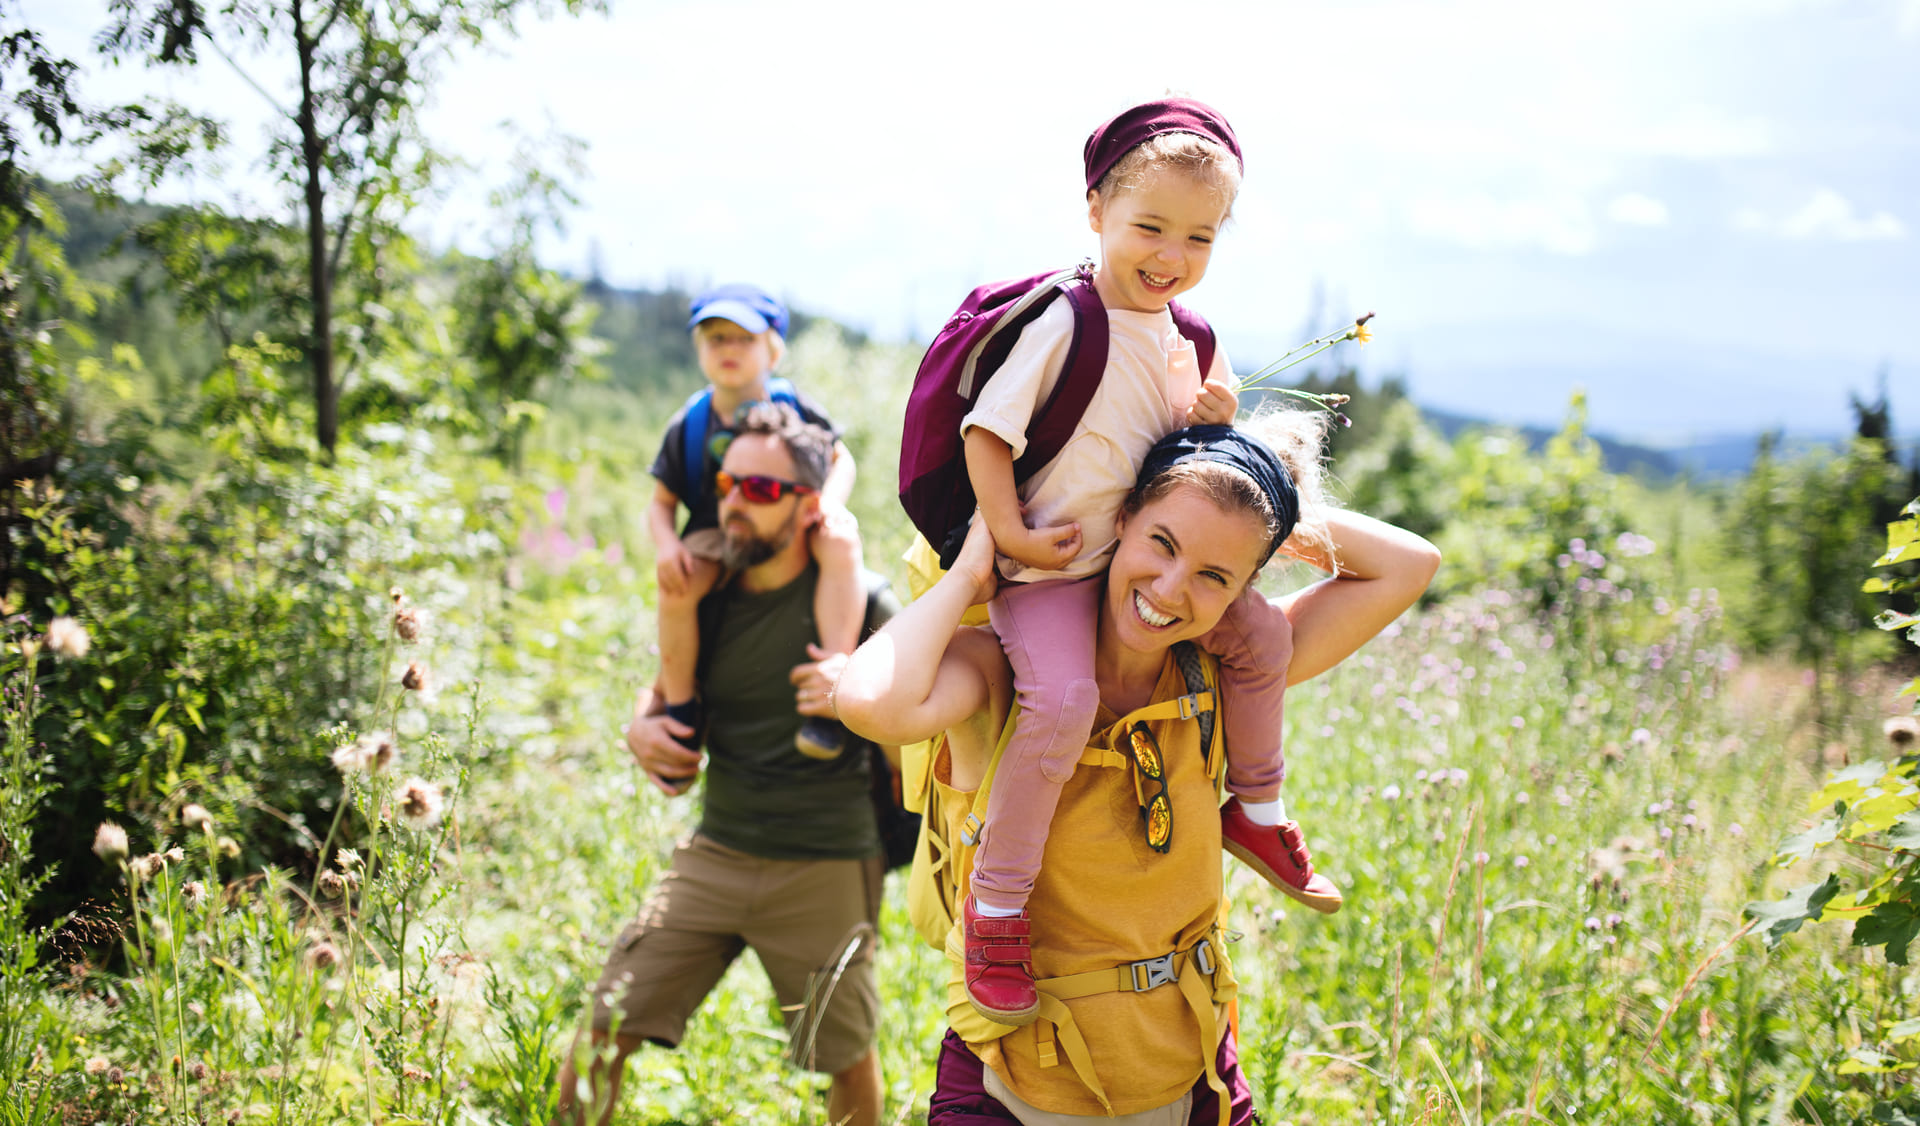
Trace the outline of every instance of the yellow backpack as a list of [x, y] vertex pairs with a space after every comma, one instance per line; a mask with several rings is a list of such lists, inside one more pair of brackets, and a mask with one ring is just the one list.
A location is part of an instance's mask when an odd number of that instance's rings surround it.
[[[913, 855], [907, 888], [908, 913], [915, 930], [930, 947], [945, 950], [958, 913], [962, 879], [970, 871], [998, 765], [1014, 731], [1017, 709], [1009, 714], [963, 822], [965, 829], [959, 840], [948, 840], [949, 818], [941, 788], [933, 784], [934, 761], [938, 740], [902, 747], [902, 802], [908, 810], [921, 814], [919, 834]], [[1214, 702], [1218, 699], [1217, 663], [1200, 659], [1199, 650], [1187, 641], [1175, 645], [1175, 658], [1187, 682], [1189, 694], [1155, 706], [1166, 709], [1167, 718], [1194, 718], [1200, 725], [1202, 750], [1210, 762], [1221, 750], [1217, 743]], [[1087, 754], [1096, 762], [1112, 753], [1102, 748], [1089, 748]], [[1214, 771], [1217, 786], [1223, 793], [1226, 771], [1222, 765]]]

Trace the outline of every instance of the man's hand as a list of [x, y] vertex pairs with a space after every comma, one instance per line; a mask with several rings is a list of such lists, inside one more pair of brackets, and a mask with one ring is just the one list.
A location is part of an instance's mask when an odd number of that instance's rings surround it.
[[848, 659], [848, 655], [843, 653], [831, 653], [809, 642], [807, 651], [812, 660], [794, 667], [789, 675], [796, 692], [796, 710], [803, 715], [834, 718], [833, 691]]
[[664, 715], [651, 715], [632, 719], [625, 729], [626, 742], [635, 760], [657, 788], [669, 796], [677, 796], [689, 789], [700, 771], [703, 757], [700, 752], [688, 748], [676, 740], [675, 736], [690, 737], [695, 734], [692, 728]]

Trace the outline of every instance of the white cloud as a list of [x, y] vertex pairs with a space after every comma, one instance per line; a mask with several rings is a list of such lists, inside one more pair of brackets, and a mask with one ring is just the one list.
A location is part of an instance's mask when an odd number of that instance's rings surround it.
[[1585, 203], [1572, 199], [1497, 200], [1488, 194], [1468, 194], [1449, 197], [1429, 197], [1413, 201], [1407, 208], [1407, 222], [1419, 235], [1476, 249], [1513, 248], [1536, 248], [1563, 255], [1579, 256], [1590, 252], [1596, 243], [1594, 225]]
[[1802, 241], [1828, 241], [1851, 242], [1904, 240], [1909, 233], [1906, 224], [1887, 210], [1878, 210], [1869, 215], [1858, 214], [1850, 201], [1832, 188], [1818, 188], [1804, 206], [1783, 218], [1773, 219], [1757, 208], [1743, 208], [1734, 214], [1731, 224], [1737, 229]]
[[1669, 220], [1668, 208], [1664, 202], [1637, 192], [1628, 192], [1617, 197], [1607, 205], [1607, 217], [1615, 223], [1632, 226], [1654, 227], [1665, 226]]

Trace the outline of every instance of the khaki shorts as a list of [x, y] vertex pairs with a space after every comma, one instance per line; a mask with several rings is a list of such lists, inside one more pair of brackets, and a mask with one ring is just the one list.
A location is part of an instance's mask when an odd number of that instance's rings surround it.
[[[879, 1011], [873, 956], [884, 871], [880, 858], [804, 861], [768, 860], [733, 850], [697, 834], [677, 847], [670, 867], [635, 921], [616, 938], [594, 994], [593, 1028], [609, 1029], [614, 1008], [621, 1013], [616, 1032], [670, 1047], [678, 1046], [689, 1018], [742, 949], [752, 947], [767, 973], [787, 1024], [792, 1062], [808, 1070], [832, 1074], [856, 1064], [872, 1047]], [[850, 937], [857, 945], [834, 980]]]

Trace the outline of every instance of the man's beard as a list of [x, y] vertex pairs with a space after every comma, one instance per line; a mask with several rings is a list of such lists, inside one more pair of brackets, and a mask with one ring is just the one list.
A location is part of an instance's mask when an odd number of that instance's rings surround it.
[[722, 564], [728, 572], [738, 572], [765, 562], [786, 548], [793, 540], [799, 513], [797, 505], [786, 521], [766, 538], [756, 534], [745, 520], [723, 526]]

